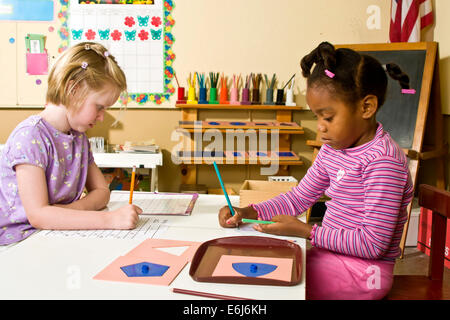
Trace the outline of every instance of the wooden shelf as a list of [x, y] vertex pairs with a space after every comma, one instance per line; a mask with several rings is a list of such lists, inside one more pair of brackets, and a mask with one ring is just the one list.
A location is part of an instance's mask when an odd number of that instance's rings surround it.
[[[239, 127], [241, 128], [204, 128], [200, 129], [188, 128], [177, 128], [177, 130], [181, 131], [185, 131], [191, 133], [205, 132], [212, 129], [220, 130], [218, 131], [226, 134], [227, 130], [234, 129], [252, 129], [254, 128], [245, 128]], [[267, 130], [267, 131], [278, 130], [280, 135], [283, 134], [288, 134], [292, 135], [297, 134], [304, 134], [304, 130], [282, 130], [275, 128], [263, 128]], [[256, 130], [261, 130], [259, 129], [254, 129]]]
[[[270, 165], [274, 162], [269, 162], [266, 160], [252, 160], [246, 159], [243, 163], [242, 159], [235, 158], [231, 160], [222, 158], [199, 159], [185, 158], [178, 158], [183, 164], [188, 165], [202, 165], [206, 164], [211, 165], [213, 161], [216, 161], [216, 164], [221, 165]], [[291, 165], [300, 166], [304, 165], [304, 162], [300, 160], [279, 160], [278, 163], [280, 165]]]
[[[289, 166], [300, 166], [305, 164], [294, 152], [290, 151], [291, 145], [290, 135], [304, 134], [304, 129], [296, 123], [292, 122], [292, 117], [293, 111], [300, 111], [306, 109], [300, 106], [268, 105], [259, 104], [254, 105], [210, 104], [176, 104], [177, 108], [181, 109], [181, 120], [176, 130], [188, 132], [190, 137], [185, 137], [187, 145], [190, 145], [191, 150], [196, 150], [196, 142], [191, 133], [201, 133], [206, 132], [211, 129], [215, 129], [222, 133], [227, 133], [227, 130], [236, 130], [241, 129], [248, 130], [253, 129], [258, 132], [264, 129], [272, 133], [273, 130], [277, 130], [279, 135], [278, 157], [272, 157], [269, 152], [266, 156], [259, 154], [255, 154], [254, 151], [245, 151], [245, 155], [227, 152], [213, 155], [198, 151], [199, 153], [178, 154], [177, 158], [181, 164], [182, 184], [197, 184], [197, 165], [211, 165], [215, 160], [217, 164], [232, 165], [250, 165], [265, 166], [277, 163], [279, 166], [277, 174], [282, 175], [289, 175]], [[250, 119], [247, 121], [235, 120], [237, 121], [223, 121], [219, 120], [199, 121], [199, 113], [204, 110], [248, 110]], [[253, 120], [252, 111], [275, 111], [276, 114], [273, 120]], [[292, 153], [290, 156], [282, 153]], [[263, 125], [264, 122], [268, 123]]]
[[296, 106], [274, 105], [243, 105], [221, 104], [176, 104], [176, 108], [187, 109], [208, 109], [212, 110], [216, 109], [221, 110], [227, 109], [250, 110], [307, 110], [300, 106]]
[[253, 129], [256, 131], [261, 130], [265, 130], [270, 131], [275, 130], [279, 131], [279, 134], [304, 134], [304, 129], [295, 122], [284, 122], [262, 121], [224, 121], [216, 120], [218, 121], [211, 120], [213, 121], [179, 121], [179, 127], [177, 127], [177, 130], [182, 131], [186, 131], [191, 133], [200, 132], [204, 132], [211, 129], [215, 129], [221, 132], [225, 133], [229, 130], [240, 130], [238, 129], [246, 130]]
[[212, 154], [215, 152], [199, 151], [194, 152], [190, 151], [179, 151], [177, 157], [178, 161], [188, 165], [195, 164], [212, 164], [213, 160], [218, 164], [226, 164], [259, 165], [266, 165], [277, 161], [279, 165], [303, 165], [303, 163], [295, 152], [288, 150], [284, 150], [286, 151], [274, 152], [237, 151], [229, 152], [225, 151], [225, 152], [220, 151], [218, 154]]

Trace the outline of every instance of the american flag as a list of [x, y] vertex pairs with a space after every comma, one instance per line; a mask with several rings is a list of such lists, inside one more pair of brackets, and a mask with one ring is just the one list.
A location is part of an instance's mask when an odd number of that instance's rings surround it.
[[433, 13], [431, 0], [391, 0], [391, 6], [390, 37], [390, 42], [416, 42], [420, 41], [420, 30], [433, 23]]

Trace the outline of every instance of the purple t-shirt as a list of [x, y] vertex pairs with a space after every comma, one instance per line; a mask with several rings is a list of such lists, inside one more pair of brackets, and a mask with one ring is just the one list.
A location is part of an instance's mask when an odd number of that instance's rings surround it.
[[49, 204], [67, 204], [79, 199], [84, 189], [87, 176], [88, 167], [94, 160], [86, 134], [73, 130], [66, 134], [56, 129], [38, 115], [33, 115], [20, 123], [13, 131], [9, 137], [2, 151], [0, 161], [0, 245], [10, 244], [21, 240], [29, 236], [36, 230], [29, 223], [18, 192], [15, 166], [19, 164], [29, 164], [37, 166], [44, 170], [47, 182], [48, 198]]

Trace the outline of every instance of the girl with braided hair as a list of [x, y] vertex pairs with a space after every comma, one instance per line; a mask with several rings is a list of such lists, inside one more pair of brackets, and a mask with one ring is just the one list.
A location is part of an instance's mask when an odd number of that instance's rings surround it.
[[[399, 245], [407, 215], [406, 209], [413, 196], [413, 189], [405, 153], [376, 120], [377, 111], [384, 104], [387, 87], [387, 73], [400, 83], [401, 88], [409, 89], [409, 78], [397, 65], [389, 64], [384, 67], [374, 58], [346, 48], [337, 49], [330, 43], [324, 42], [301, 60], [302, 75], [307, 79], [306, 101], [317, 118], [317, 128], [323, 144], [314, 162], [298, 185], [290, 191], [267, 201], [236, 209], [233, 217], [226, 206], [219, 211], [219, 224], [224, 227], [236, 227], [243, 218], [271, 220], [274, 224], [256, 224], [253, 229], [266, 233], [302, 237], [310, 240], [312, 248], [307, 251], [306, 278], [306, 294], [308, 299], [379, 299], [384, 297], [392, 286], [394, 261], [400, 254]], [[327, 208], [321, 226], [305, 224], [295, 217], [304, 212], [325, 193], [330, 199], [326, 204]]]
[[[133, 205], [129, 205], [110, 212], [98, 211], [105, 207], [109, 201], [110, 193], [104, 177], [94, 161], [89, 142], [85, 132], [99, 121], [103, 121], [105, 110], [117, 101], [121, 93], [126, 91], [127, 86], [125, 75], [114, 58], [100, 43], [86, 42], [72, 46], [57, 59], [49, 74], [45, 109], [39, 114], [31, 116], [20, 123], [12, 132], [3, 148], [0, 160], [1, 183], [0, 196], [0, 245], [8, 245], [19, 241], [29, 236], [37, 229], [130, 229], [135, 227], [141, 209]], [[81, 198], [84, 187], [88, 191], [87, 195]]]

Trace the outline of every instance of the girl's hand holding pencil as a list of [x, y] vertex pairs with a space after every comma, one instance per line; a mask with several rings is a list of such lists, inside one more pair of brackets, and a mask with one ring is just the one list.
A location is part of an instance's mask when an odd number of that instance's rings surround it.
[[129, 204], [110, 212], [106, 212], [105, 215], [107, 229], [112, 229], [129, 230], [135, 228], [139, 220], [139, 216], [142, 212], [141, 208], [133, 204]]
[[242, 208], [233, 207], [234, 211], [234, 215], [231, 214], [229, 206], [225, 206], [220, 209], [219, 214], [219, 224], [223, 227], [228, 228], [232, 228], [236, 227], [241, 223], [243, 218], [250, 219], [257, 219], [257, 213], [252, 207], [248, 207]]
[[256, 220], [258, 215], [256, 211], [250, 206], [242, 208], [233, 207], [235, 214], [231, 215], [230, 210], [228, 206], [223, 206], [219, 212], [219, 224], [225, 228], [234, 228], [243, 223], [249, 222], [250, 223], [254, 223], [253, 229], [260, 232], [277, 235], [292, 236], [304, 238], [309, 238], [312, 228], [312, 226], [301, 221], [295, 216], [285, 215], [278, 215], [273, 217], [271, 221], [248, 221], [251, 220]]

